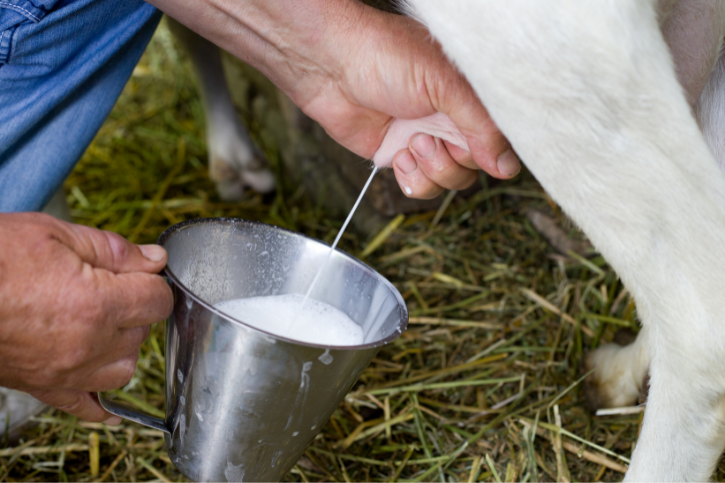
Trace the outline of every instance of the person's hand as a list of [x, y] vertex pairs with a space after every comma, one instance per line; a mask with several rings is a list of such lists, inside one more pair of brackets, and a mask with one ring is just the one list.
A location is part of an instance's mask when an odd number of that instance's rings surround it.
[[425, 28], [410, 18], [378, 11], [355, 0], [249, 0], [241, 3], [224, 0], [148, 0], [180, 22], [258, 69], [280, 88], [309, 116], [318, 122], [337, 141], [360, 156], [370, 159], [380, 146], [394, 118], [407, 119], [421, 118], [440, 112], [448, 115], [465, 137], [471, 153], [427, 135], [411, 136], [409, 147], [395, 154], [393, 165], [397, 179], [408, 196], [423, 198], [435, 197], [444, 189], [462, 189], [474, 183], [479, 168], [497, 178], [510, 178], [520, 171], [519, 160], [467, 82], [448, 61]]
[[498, 178], [510, 178], [520, 172], [520, 163], [509, 143], [494, 123], [468, 83], [447, 60], [426, 29], [410, 18], [387, 14], [366, 7], [354, 34], [347, 34], [348, 40], [339, 42], [341, 68], [332, 72], [316, 90], [304, 92], [293, 98], [306, 114], [319, 122], [334, 139], [363, 157], [371, 158], [380, 145], [394, 119], [414, 119], [426, 117], [438, 112], [447, 114], [466, 139], [470, 152], [450, 143], [423, 133], [416, 133], [407, 140], [409, 148], [400, 150], [393, 158], [392, 165], [397, 181], [408, 196], [419, 198], [431, 198], [440, 194], [443, 189], [463, 189], [475, 182], [479, 168]]
[[113, 425], [121, 420], [102, 409], [93, 393], [118, 388], [126, 384], [133, 375], [140, 345], [149, 332], [149, 325], [162, 320], [170, 314], [173, 302], [170, 288], [157, 273], [166, 265], [166, 251], [157, 245], [137, 246], [115, 234], [63, 222], [44, 214], [23, 213], [19, 214], [0, 214], [0, 372], [0, 385], [25, 391], [45, 403], [89, 421], [105, 421]]

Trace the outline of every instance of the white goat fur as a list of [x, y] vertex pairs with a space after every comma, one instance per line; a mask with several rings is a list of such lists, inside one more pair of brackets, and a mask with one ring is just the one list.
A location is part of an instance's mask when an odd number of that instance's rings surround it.
[[[709, 478], [725, 445], [725, 242], [725, 178], [700, 131], [674, 69], [672, 57], [658, 24], [661, 7], [653, 0], [445, 0], [410, 0], [411, 13], [423, 22], [473, 86], [496, 123], [549, 194], [585, 232], [616, 271], [635, 298], [646, 338], [636, 343], [649, 353], [650, 387], [644, 423], [626, 481], [703, 481]], [[723, 152], [723, 65], [720, 61], [695, 110], [712, 147]], [[715, 67], [722, 36], [721, 32], [710, 66]]]

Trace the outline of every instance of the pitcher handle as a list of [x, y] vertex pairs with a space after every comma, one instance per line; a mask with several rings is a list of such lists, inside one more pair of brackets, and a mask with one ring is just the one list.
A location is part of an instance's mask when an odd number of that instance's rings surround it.
[[[116, 401], [109, 398], [102, 392], [98, 392], [97, 395], [100, 405], [108, 412], [119, 417], [133, 421], [148, 427], [162, 431], [171, 435], [171, 432], [163, 419], [156, 417], [125, 404]], [[168, 283], [170, 283], [165, 267], [159, 274]]]
[[119, 417], [133, 421], [148, 427], [162, 431], [171, 435], [171, 433], [164, 420], [141, 411], [122, 403], [110, 399], [102, 392], [97, 393], [99, 402], [104, 409], [110, 413]]

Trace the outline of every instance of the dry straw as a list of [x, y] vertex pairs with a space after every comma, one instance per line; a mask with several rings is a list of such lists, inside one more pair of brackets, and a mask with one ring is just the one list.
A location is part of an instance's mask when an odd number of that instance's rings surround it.
[[[531, 177], [523, 173], [516, 180], [483, 189], [471, 198], [443, 197], [441, 210], [395, 218], [383, 231], [367, 240], [347, 236], [348, 251], [362, 256], [400, 289], [411, 312], [411, 326], [397, 341], [382, 349], [350, 394], [287, 477], [291, 481], [594, 481], [620, 480], [636, 443], [640, 414], [622, 413], [595, 418], [582, 407], [580, 366], [584, 352], [609, 339], [622, 324], [636, 329], [634, 308], [624, 287], [600, 257], [556, 253], [525, 215], [529, 207], [549, 216], [549, 226], [569, 227], [560, 212]], [[153, 242], [167, 226], [194, 217], [234, 216], [282, 225], [329, 241], [341, 226], [295, 189], [264, 197], [250, 192], [240, 203], [220, 202], [207, 175], [203, 113], [186, 62], [173, 52], [167, 30], [160, 29], [113, 112], [66, 184], [68, 199], [77, 222], [121, 233], [141, 243]], [[0, 450], [0, 479], [7, 481], [180, 481], [184, 479], [167, 458], [161, 434], [127, 421], [117, 427], [82, 422], [56, 411], [38, 417], [36, 426], [24, 433], [21, 440]], [[163, 331], [159, 323], [142, 348], [136, 376], [120, 393], [129, 402], [142, 402], [159, 414], [163, 409], [164, 380]], [[277, 149], [243, 109], [241, 113], [277, 170]], [[563, 236], [585, 247], [580, 235], [566, 227]]]

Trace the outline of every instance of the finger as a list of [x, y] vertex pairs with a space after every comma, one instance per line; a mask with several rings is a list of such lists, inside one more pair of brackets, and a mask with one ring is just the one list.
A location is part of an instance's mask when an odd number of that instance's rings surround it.
[[128, 355], [101, 367], [84, 379], [76, 388], [83, 391], [94, 392], [108, 391], [122, 387], [129, 383], [134, 375], [139, 352], [138, 347], [132, 353]]
[[459, 125], [459, 129], [466, 137], [474, 164], [495, 178], [507, 179], [516, 176], [520, 171], [521, 167], [520, 162], [507, 140], [489, 118], [487, 123], [483, 123], [475, 133]]
[[107, 272], [101, 272], [97, 274], [102, 283], [104, 306], [114, 321], [117, 328], [129, 328], [149, 325], [165, 319], [171, 314], [173, 307], [173, 296], [170, 288], [163, 278], [157, 275], [142, 273], [123, 273], [118, 275]]
[[[505, 179], [515, 176], [520, 170], [520, 163], [509, 142], [492, 119], [474, 91], [465, 79], [457, 73], [453, 74], [449, 73], [431, 84], [434, 91], [432, 98], [437, 100], [435, 108], [440, 112], [447, 114], [466, 138], [474, 163], [493, 177]], [[459, 79], [451, 79], [450, 75], [456, 75]]]
[[[98, 381], [90, 377], [89, 374], [94, 374], [104, 367], [108, 367], [108, 371], [114, 368], [113, 364], [123, 361], [116, 370], [119, 375], [117, 380], [123, 379], [124, 375], [121, 369], [126, 368], [128, 373], [132, 374], [134, 369], [140, 347], [147, 337], [150, 331], [150, 326], [117, 329], [115, 334], [108, 338], [106, 342], [85, 361], [73, 369], [73, 373], [64, 380], [63, 387], [73, 387], [89, 391], [99, 391], [108, 389], [100, 389], [95, 385]], [[130, 358], [134, 360], [129, 363]]]
[[430, 199], [440, 195], [444, 189], [432, 181], [426, 176], [422, 169], [419, 168], [415, 159], [408, 149], [400, 151], [393, 160], [393, 168], [395, 175], [397, 181], [403, 191], [408, 197], [422, 199]]
[[71, 249], [85, 262], [96, 268], [104, 269], [116, 273], [144, 272], [149, 273], [158, 273], [165, 266], [167, 259], [166, 251], [158, 245], [135, 245], [117, 234], [74, 224], [68, 224], [71, 234], [68, 241]]
[[409, 146], [417, 165], [432, 182], [445, 189], [458, 190], [464, 189], [472, 185], [477, 180], [478, 172], [462, 166], [452, 159], [444, 145], [440, 141], [440, 139], [426, 134], [417, 134], [411, 140]]
[[97, 399], [97, 396], [88, 392], [72, 389], [55, 389], [51, 390], [42, 390], [29, 392], [32, 396], [44, 403], [87, 421], [94, 422], [103, 422], [110, 425], [118, 424], [122, 421], [118, 416], [114, 416], [103, 409]]
[[462, 166], [467, 168], [476, 170], [480, 169], [474, 162], [470, 151], [464, 149], [458, 146], [447, 141], [442, 141], [449, 154], [452, 159]]

